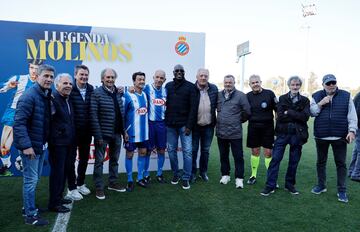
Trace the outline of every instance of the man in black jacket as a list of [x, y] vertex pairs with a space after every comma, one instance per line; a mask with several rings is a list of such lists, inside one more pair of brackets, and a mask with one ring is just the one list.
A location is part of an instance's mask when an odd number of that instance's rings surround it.
[[[86, 186], [84, 182], [89, 157], [90, 149], [90, 145], [92, 137], [91, 129], [90, 116], [90, 99], [92, 94], [94, 90], [93, 86], [88, 83], [89, 75], [89, 70], [87, 66], [83, 65], [77, 65], [75, 68], [75, 84], [72, 91], [70, 95], [70, 99], [73, 106], [74, 112], [75, 125], [76, 135], [76, 145], [75, 150], [77, 147], [79, 156], [79, 161], [77, 169], [77, 177], [76, 182], [77, 188], [69, 189], [67, 197], [74, 200], [81, 200], [82, 198], [81, 194], [86, 195], [90, 194], [90, 190]], [[70, 170], [74, 172], [76, 170]]]
[[56, 89], [53, 95], [51, 113], [51, 124], [49, 148], [49, 161], [51, 168], [49, 179], [49, 189], [50, 191], [48, 207], [50, 211], [61, 213], [65, 213], [70, 211], [70, 209], [62, 205], [70, 203], [73, 201], [63, 199], [63, 195], [65, 184], [67, 178], [71, 179], [72, 185], [75, 185], [75, 175], [70, 172], [71, 167], [71, 163], [74, 159], [75, 128], [74, 125], [74, 117], [71, 103], [69, 101], [69, 96], [72, 89], [72, 77], [66, 73], [58, 74], [54, 81]]
[[196, 76], [197, 80], [195, 84], [195, 88], [198, 104], [197, 118], [197, 122], [193, 130], [192, 137], [192, 171], [191, 182], [194, 182], [196, 179], [197, 165], [197, 156], [199, 148], [199, 142], [201, 146], [200, 150], [199, 169], [200, 173], [199, 177], [203, 180], [207, 182], [209, 179], [207, 175], [209, 152], [211, 145], [214, 133], [214, 129], [216, 122], [216, 117], [215, 112], [217, 101], [218, 94], [218, 90], [217, 86], [208, 82], [209, 76], [209, 69], [200, 68], [198, 71]]
[[122, 94], [119, 94], [115, 85], [115, 81], [117, 77], [117, 73], [112, 68], [106, 68], [101, 73], [101, 78], [102, 86], [94, 90], [94, 91], [91, 97], [91, 122], [95, 145], [95, 161], [93, 177], [96, 189], [96, 197], [101, 200], [105, 199], [104, 188], [104, 184], [102, 179], [103, 169], [103, 163], [105, 160], [105, 153], [109, 144], [108, 157], [109, 155], [109, 174], [108, 183], [109, 181], [108, 189], [119, 192], [125, 192], [126, 190], [117, 183], [118, 175], [118, 162], [121, 146], [121, 135], [125, 135], [123, 124], [124, 119], [123, 114], [124, 110], [123, 107]]
[[165, 87], [167, 91], [167, 106], [165, 114], [165, 121], [167, 128], [167, 135], [168, 151], [171, 167], [174, 174], [173, 178], [171, 181], [172, 184], [178, 184], [180, 177], [177, 154], [178, 142], [179, 136], [182, 144], [183, 162], [182, 189], [190, 189], [189, 179], [190, 180], [192, 165], [192, 134], [191, 132], [196, 121], [198, 102], [197, 104], [196, 97], [195, 88], [194, 84], [186, 80], [185, 79], [185, 71], [183, 65], [175, 65], [173, 72], [174, 77], [173, 81], [167, 83]]
[[301, 157], [302, 145], [306, 143], [308, 138], [308, 129], [307, 122], [310, 116], [310, 103], [309, 99], [299, 93], [302, 83], [301, 79], [297, 76], [291, 76], [287, 82], [290, 92], [280, 96], [277, 108], [277, 116], [275, 132], [277, 136], [274, 145], [272, 157], [267, 173], [267, 177], [266, 186], [260, 195], [267, 196], [274, 192], [276, 186], [280, 163], [283, 157], [287, 145], [290, 144], [289, 157], [289, 162], [285, 180], [285, 189], [294, 195], [298, 195], [300, 193], [295, 189], [297, 167]]

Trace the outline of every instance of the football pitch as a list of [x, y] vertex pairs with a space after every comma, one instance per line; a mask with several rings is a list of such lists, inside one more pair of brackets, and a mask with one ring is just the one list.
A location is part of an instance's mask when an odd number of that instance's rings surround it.
[[[336, 174], [334, 160], [331, 151], [329, 155], [327, 169], [327, 192], [320, 195], [315, 195], [309, 192], [316, 182], [316, 152], [313, 137], [310, 136], [308, 143], [304, 145], [302, 157], [298, 167], [296, 187], [301, 194], [295, 196], [284, 190], [284, 182], [288, 159], [288, 151], [286, 151], [280, 170], [278, 183], [281, 187], [268, 197], [261, 196], [260, 192], [265, 184], [265, 170], [263, 156], [261, 160], [256, 184], [251, 186], [245, 184], [244, 189], [236, 189], [233, 173], [234, 167], [232, 162], [231, 182], [226, 185], [220, 185], [220, 165], [218, 149], [215, 136], [212, 144], [209, 165], [209, 182], [206, 183], [199, 179], [192, 185], [190, 190], [183, 190], [180, 185], [170, 185], [171, 172], [165, 172], [168, 184], [159, 184], [154, 180], [155, 172], [151, 173], [153, 179], [149, 188], [145, 189], [136, 186], [134, 192], [119, 193], [105, 190], [106, 200], [99, 200], [95, 198], [94, 187], [91, 176], [87, 176], [86, 181], [87, 185], [92, 191], [91, 195], [85, 196], [83, 200], [74, 203], [66, 231], [80, 232], [101, 231], [358, 231], [360, 227], [360, 184], [347, 179], [349, 203], [342, 203], [337, 201], [336, 190]], [[50, 220], [51, 225], [39, 229], [25, 224], [21, 215], [22, 197], [22, 178], [0, 178], [0, 197], [1, 201], [0, 222], [1, 231], [52, 231], [58, 214], [47, 212], [42, 214], [44, 218]], [[48, 198], [48, 177], [43, 177], [38, 187], [37, 196], [37, 203], [41, 207], [46, 207]], [[246, 181], [250, 174], [250, 152], [249, 148], [244, 148]], [[349, 165], [353, 144], [348, 147], [347, 161]], [[120, 183], [126, 185], [126, 179], [125, 174], [120, 174]], [[312, 123], [308, 124], [312, 135]], [[124, 161], [122, 156], [120, 162]]]

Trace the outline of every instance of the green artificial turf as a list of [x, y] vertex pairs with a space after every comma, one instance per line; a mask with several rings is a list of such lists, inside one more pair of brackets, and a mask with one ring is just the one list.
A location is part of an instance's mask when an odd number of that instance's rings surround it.
[[[360, 184], [347, 180], [349, 203], [345, 204], [337, 201], [336, 192], [336, 172], [332, 152], [329, 153], [327, 175], [327, 192], [317, 196], [309, 192], [316, 182], [316, 152], [312, 135], [307, 143], [303, 148], [303, 154], [298, 168], [296, 188], [300, 191], [300, 195], [294, 196], [284, 190], [284, 174], [286, 170], [288, 159], [287, 150], [281, 165], [278, 182], [281, 188], [267, 198], [260, 195], [265, 183], [265, 170], [263, 156], [261, 160], [256, 184], [252, 186], [246, 185], [244, 189], [235, 189], [233, 162], [231, 173], [231, 182], [226, 185], [220, 185], [220, 161], [215, 137], [212, 144], [208, 173], [210, 180], [207, 184], [201, 180], [191, 185], [191, 189], [186, 191], [182, 189], [180, 185], [171, 185], [169, 181], [172, 176], [172, 172], [165, 172], [169, 184], [160, 184], [153, 180], [151, 186], [145, 190], [136, 186], [133, 193], [121, 193], [105, 190], [106, 199], [101, 201], [95, 198], [91, 175], [86, 178], [87, 184], [93, 192], [90, 196], [85, 196], [83, 200], [74, 203], [70, 221], [67, 230], [76, 232], [81, 231], [87, 232], [94, 231], [358, 231], [360, 227]], [[55, 213], [43, 213], [44, 217], [50, 220], [52, 225], [44, 228], [34, 228], [24, 224], [21, 214], [21, 192], [22, 178], [0, 178], [0, 197], [1, 201], [0, 224], [1, 231], [51, 231], [56, 215]], [[46, 206], [48, 193], [48, 178], [44, 177], [41, 181], [36, 201], [42, 206]], [[245, 183], [250, 173], [250, 150], [245, 147]], [[120, 174], [120, 182], [125, 186], [126, 179], [125, 174]], [[348, 149], [348, 165], [351, 157], [352, 144]], [[151, 173], [154, 180], [155, 173]]]

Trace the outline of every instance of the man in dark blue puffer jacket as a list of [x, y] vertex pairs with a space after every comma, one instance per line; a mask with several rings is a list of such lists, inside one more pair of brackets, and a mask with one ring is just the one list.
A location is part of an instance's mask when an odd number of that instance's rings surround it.
[[44, 160], [44, 153], [46, 149], [50, 131], [50, 117], [51, 111], [50, 106], [51, 86], [53, 82], [55, 70], [52, 66], [46, 65], [41, 65], [38, 70], [38, 75], [36, 83], [21, 96], [18, 102], [15, 115], [14, 134], [14, 142], [15, 146], [20, 152], [24, 168], [23, 175], [23, 204], [26, 216], [25, 219], [25, 223], [31, 225], [40, 226], [47, 225], [48, 221], [40, 217], [38, 210], [35, 206], [35, 197], [36, 187], [42, 172], [42, 168]]

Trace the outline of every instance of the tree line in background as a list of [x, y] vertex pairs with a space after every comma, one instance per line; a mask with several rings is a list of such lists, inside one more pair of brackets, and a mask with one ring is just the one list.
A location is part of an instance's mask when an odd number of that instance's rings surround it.
[[[272, 77], [263, 81], [262, 87], [267, 89], [271, 89], [275, 94], [277, 96], [279, 96], [289, 91], [287, 84], [287, 82], [288, 78], [280, 76], [275, 76], [277, 77]], [[310, 75], [308, 88], [308, 92], [311, 94], [317, 91], [318, 90], [322, 89], [321, 82], [321, 77], [319, 77], [313, 72], [311, 72]], [[352, 97], [355, 97], [356, 94], [360, 92], [360, 85], [355, 88], [346, 87], [342, 87], [340, 82], [340, 88], [350, 92]], [[249, 90], [250, 91], [248, 79], [247, 78], [244, 82], [244, 91], [246, 94]], [[217, 83], [217, 85], [221, 90], [223, 87], [223, 83], [221, 82], [222, 83]], [[301, 89], [301, 92], [304, 92], [304, 85], [305, 87], [304, 83]], [[238, 80], [237, 83], [235, 84], [238, 84]]]

